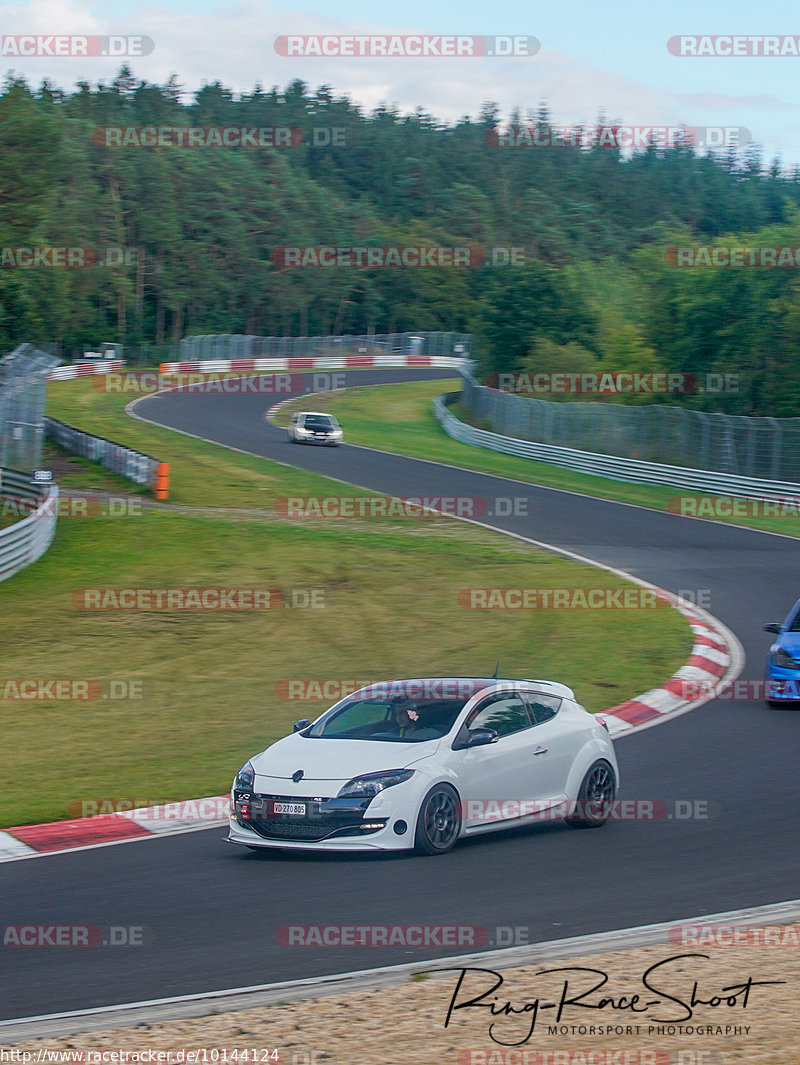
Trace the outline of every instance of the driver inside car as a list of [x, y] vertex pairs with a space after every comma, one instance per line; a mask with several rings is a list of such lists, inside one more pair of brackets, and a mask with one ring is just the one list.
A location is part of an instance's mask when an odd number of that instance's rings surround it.
[[392, 734], [404, 737], [418, 728], [419, 720], [419, 714], [414, 703], [410, 701], [398, 701], [392, 705], [391, 710], [392, 726], [390, 730]]
[[390, 727], [387, 735], [416, 742], [440, 738], [442, 734], [439, 729], [422, 724], [417, 706], [414, 702], [407, 700], [397, 700], [390, 708]]

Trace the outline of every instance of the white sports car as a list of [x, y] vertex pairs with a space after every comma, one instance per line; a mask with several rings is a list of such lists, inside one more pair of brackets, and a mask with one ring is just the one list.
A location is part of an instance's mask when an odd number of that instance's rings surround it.
[[296, 412], [292, 416], [288, 429], [288, 439], [295, 443], [314, 443], [335, 446], [342, 442], [343, 432], [336, 418], [332, 415], [326, 413], [312, 412]]
[[351, 850], [415, 850], [425, 854], [444, 854], [462, 837], [544, 820], [563, 820], [574, 827], [599, 828], [610, 816], [619, 778], [615, 751], [604, 722], [580, 707], [570, 687], [550, 681], [450, 678], [391, 681], [373, 684], [342, 699], [314, 721], [298, 720], [293, 734], [278, 741], [243, 765], [232, 785], [229, 841], [252, 848]]

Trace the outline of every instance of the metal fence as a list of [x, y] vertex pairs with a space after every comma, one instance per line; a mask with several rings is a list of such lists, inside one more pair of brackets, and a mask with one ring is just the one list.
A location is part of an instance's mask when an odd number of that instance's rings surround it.
[[26, 517], [0, 529], [0, 581], [7, 579], [41, 557], [50, 545], [56, 530], [58, 495], [58, 487], [54, 484], [35, 485], [28, 474], [0, 468], [0, 503], [7, 500], [13, 502], [16, 513], [24, 513]]
[[45, 402], [45, 374], [62, 360], [24, 343], [0, 360], [0, 467], [30, 472], [41, 464]]
[[52, 418], [45, 419], [47, 436], [59, 446], [69, 452], [94, 461], [140, 485], [152, 488], [157, 488], [159, 474], [167, 465], [148, 455], [106, 439], [86, 432]]
[[631, 483], [673, 486], [684, 490], [771, 501], [791, 506], [794, 513], [800, 498], [800, 483], [747, 477], [722, 472], [650, 462], [523, 440], [472, 426], [457, 419], [446, 407], [462, 398], [459, 392], [438, 396], [434, 401], [434, 414], [448, 435], [463, 443], [560, 467], [595, 476], [600, 476]]
[[353, 336], [295, 337], [266, 337], [243, 335], [208, 335], [188, 337], [181, 339], [179, 361], [224, 360], [246, 358], [291, 358], [370, 354], [392, 354], [444, 356], [472, 359], [471, 349], [473, 338], [467, 334], [444, 332], [421, 332]]
[[555, 402], [507, 393], [479, 385], [468, 373], [463, 373], [462, 402], [474, 418], [492, 432], [521, 440], [599, 454], [721, 473], [741, 477], [787, 482], [800, 482], [800, 418], [747, 417], [695, 411], [667, 405], [624, 406], [620, 404], [592, 402]]

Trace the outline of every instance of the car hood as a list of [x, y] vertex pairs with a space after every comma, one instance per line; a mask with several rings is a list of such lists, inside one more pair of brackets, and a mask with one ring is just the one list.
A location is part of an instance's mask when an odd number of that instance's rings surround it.
[[365, 740], [308, 738], [295, 734], [282, 739], [251, 760], [257, 775], [290, 780], [296, 771], [303, 770], [303, 782], [315, 780], [340, 780], [347, 781], [360, 774], [405, 768], [434, 755], [442, 741], [434, 739], [412, 744]]
[[781, 647], [795, 657], [800, 657], [800, 632], [782, 632], [776, 639], [773, 648]]

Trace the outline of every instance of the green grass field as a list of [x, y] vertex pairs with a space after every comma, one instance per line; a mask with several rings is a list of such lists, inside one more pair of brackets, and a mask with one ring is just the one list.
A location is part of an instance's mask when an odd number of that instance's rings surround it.
[[[328, 703], [288, 699], [281, 681], [309, 679], [369, 680], [422, 675], [445, 676], [492, 672], [498, 659], [504, 675], [549, 677], [569, 682], [589, 710], [602, 710], [661, 682], [684, 662], [692, 641], [686, 621], [672, 609], [582, 610], [472, 610], [459, 605], [464, 588], [623, 588], [625, 581], [480, 528], [442, 517], [291, 519], [274, 512], [280, 496], [354, 494], [341, 483], [219, 448], [126, 418], [123, 397], [101, 395], [81, 380], [50, 387], [49, 408], [55, 416], [152, 453], [172, 466], [174, 508], [138, 507], [117, 517], [61, 518], [55, 543], [40, 561], [0, 586], [4, 656], [0, 704], [4, 741], [0, 764], [0, 823], [5, 827], [68, 817], [77, 803], [108, 798], [163, 801], [224, 792], [242, 761], [288, 731], [295, 719], [319, 713]], [[252, 611], [85, 610], [72, 600], [77, 589], [96, 588], [275, 588], [301, 601], [312, 592], [321, 606]], [[94, 680], [107, 698], [67, 701], [13, 699], [14, 682], [23, 678]], [[93, 488], [119, 488], [95, 469]]]

